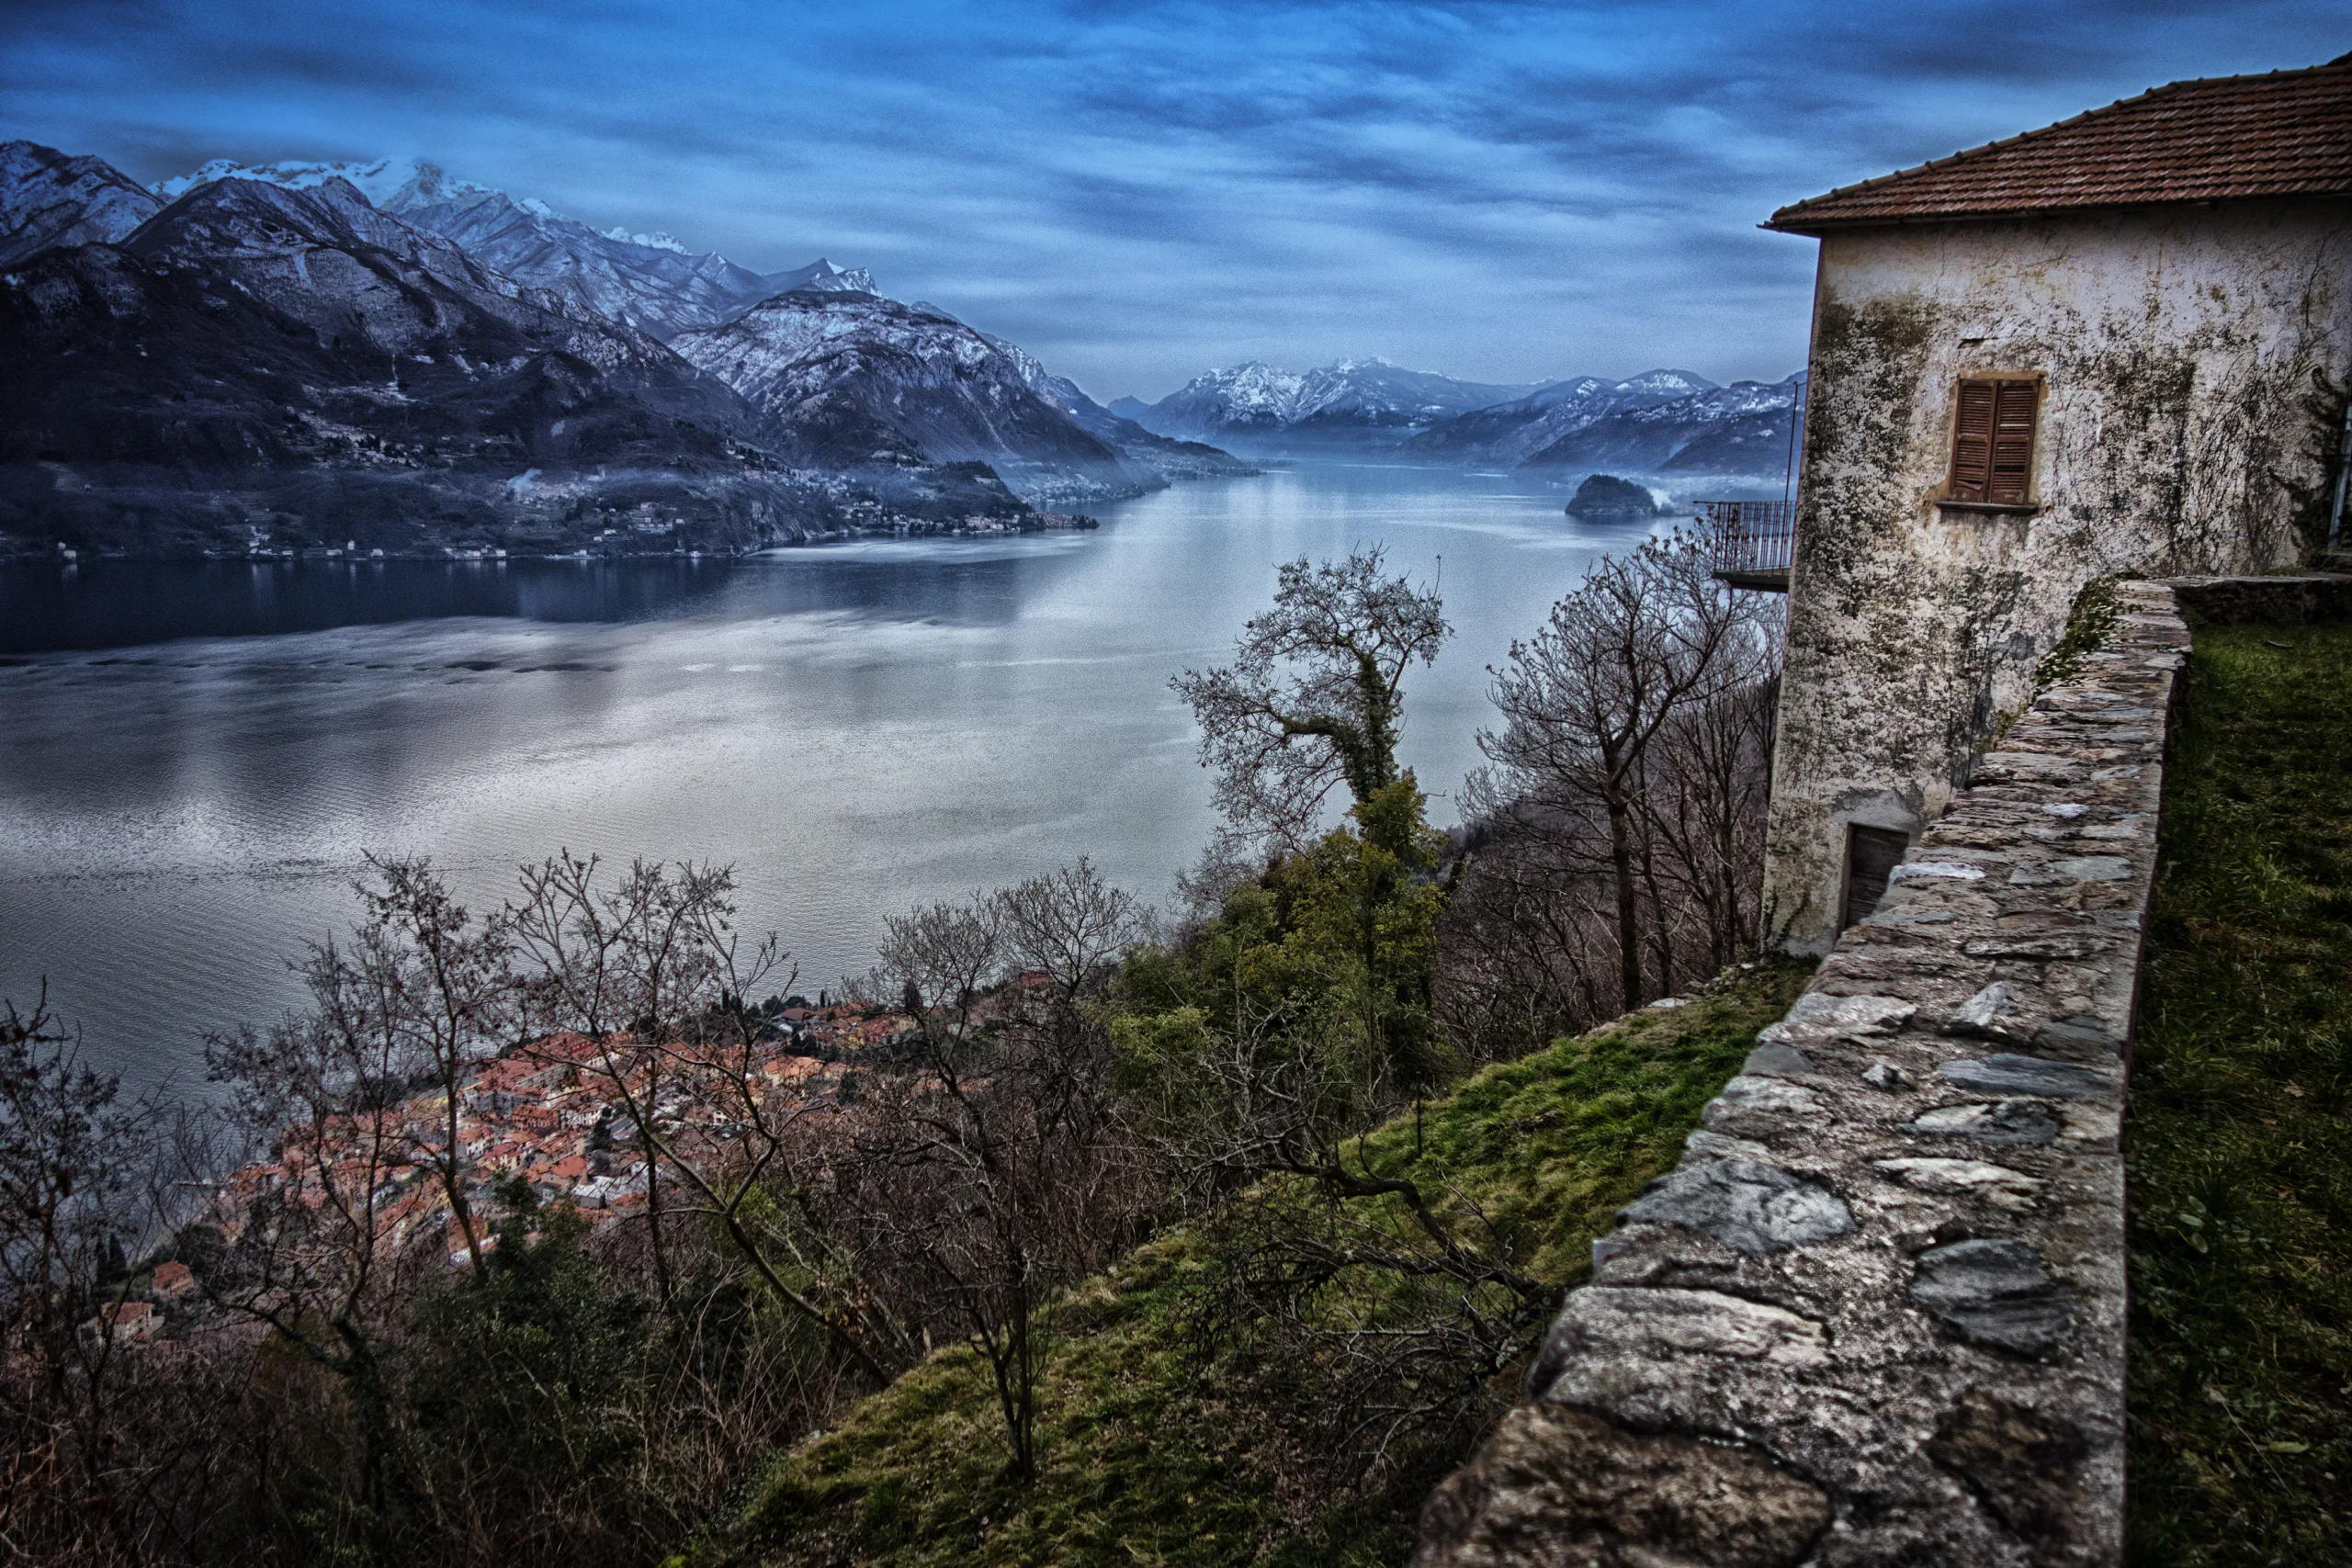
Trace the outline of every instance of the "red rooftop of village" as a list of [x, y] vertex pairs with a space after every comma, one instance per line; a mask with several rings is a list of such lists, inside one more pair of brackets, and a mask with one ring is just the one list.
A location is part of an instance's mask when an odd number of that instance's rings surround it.
[[1839, 229], [1922, 220], [2014, 216], [2057, 210], [2298, 196], [2352, 196], [2352, 53], [2321, 65], [2262, 74], [2180, 81], [2046, 127], [1783, 207], [1763, 228], [1815, 235]]

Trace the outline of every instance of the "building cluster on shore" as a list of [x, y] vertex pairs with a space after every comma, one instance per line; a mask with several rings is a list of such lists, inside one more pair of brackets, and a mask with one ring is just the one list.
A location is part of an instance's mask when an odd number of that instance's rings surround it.
[[[479, 1063], [458, 1082], [454, 1099], [436, 1086], [375, 1109], [337, 1113], [288, 1130], [267, 1156], [239, 1167], [220, 1185], [207, 1220], [232, 1247], [257, 1217], [288, 1205], [349, 1215], [340, 1225], [387, 1258], [444, 1245], [451, 1268], [471, 1260], [465, 1228], [456, 1223], [453, 1185], [473, 1220], [473, 1247], [495, 1247], [492, 1224], [519, 1199], [518, 1178], [539, 1206], [571, 1205], [594, 1231], [648, 1211], [650, 1165], [689, 1162], [705, 1168], [725, 1164], [726, 1148], [762, 1120], [773, 1128], [798, 1114], [841, 1101], [862, 1055], [877, 1063], [919, 1023], [902, 1011], [842, 1004], [811, 1007], [797, 999], [763, 1010], [756, 1031], [723, 1045], [649, 1043], [623, 1033], [598, 1040], [569, 1032], [531, 1040]], [[183, 1260], [163, 1261], [106, 1304], [84, 1332], [131, 1342], [214, 1314], [220, 1294]]]

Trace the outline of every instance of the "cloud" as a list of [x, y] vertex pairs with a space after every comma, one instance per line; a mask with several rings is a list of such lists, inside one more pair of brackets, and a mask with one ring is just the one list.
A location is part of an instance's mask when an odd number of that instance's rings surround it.
[[1503, 382], [1676, 363], [1717, 378], [1781, 375], [1803, 355], [1813, 247], [1753, 227], [1782, 202], [2030, 127], [2177, 77], [2309, 63], [2346, 48], [2334, 6], [2283, 0], [2241, 5], [1980, 5], [1964, 13], [1693, 0], [1621, 5], [1326, 3], [762, 5], [714, 0], [692, 7], [374, 0], [146, 0], [135, 5], [14, 4], [0, 12], [0, 131], [109, 157], [141, 178], [179, 172], [206, 157], [431, 156], [466, 177], [540, 197], [598, 226], [665, 231], [768, 269], [826, 254], [1020, 341], [1102, 396], [1163, 391], [1209, 365], [1253, 356], [1303, 366], [1354, 352]]

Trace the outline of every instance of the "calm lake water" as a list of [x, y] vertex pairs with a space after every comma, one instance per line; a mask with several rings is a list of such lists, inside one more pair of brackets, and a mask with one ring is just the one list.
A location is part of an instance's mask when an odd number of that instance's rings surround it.
[[1563, 492], [1504, 477], [1370, 466], [1295, 468], [1245, 479], [1196, 482], [1105, 511], [1100, 531], [991, 542], [870, 542], [704, 562], [166, 566], [110, 563], [0, 572], [0, 991], [25, 1006], [45, 976], [53, 1008], [82, 1030], [87, 1057], [139, 1084], [199, 1085], [201, 1032], [272, 1018], [299, 998], [287, 963], [356, 914], [350, 886], [366, 850], [427, 854], [477, 903], [495, 903], [522, 863], [558, 851], [733, 863], [749, 926], [782, 933], [809, 993], [868, 964], [886, 914], [1091, 856], [1114, 880], [1161, 902], [1212, 827], [1190, 716], [1166, 686], [1172, 671], [1222, 660], [1244, 619], [1270, 601], [1277, 561], [1383, 542], [1396, 566], [1440, 581], [1455, 636], [1435, 667], [1409, 678], [1403, 755], [1432, 794], [1450, 793], [1476, 759], [1474, 733], [1488, 718], [1485, 673], [1602, 551], [1629, 545], [1640, 529], [1598, 530], [1562, 514]]

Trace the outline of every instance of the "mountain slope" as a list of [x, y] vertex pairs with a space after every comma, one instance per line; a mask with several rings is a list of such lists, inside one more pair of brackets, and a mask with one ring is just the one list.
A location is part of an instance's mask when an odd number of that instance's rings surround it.
[[406, 229], [339, 180], [305, 191], [228, 180], [199, 186], [114, 245], [49, 251], [0, 283], [0, 337], [15, 372], [0, 389], [0, 450], [13, 459], [234, 465], [315, 457], [327, 439], [438, 445], [447, 456], [507, 463], [723, 460], [729, 441], [756, 434], [758, 417], [721, 382], [702, 375], [644, 333], [580, 315], [483, 267], [452, 243]]
[[1020, 366], [999, 346], [945, 313], [864, 293], [799, 289], [763, 301], [723, 327], [681, 334], [673, 344], [687, 359], [721, 378], [768, 416], [801, 460], [833, 468], [878, 463], [980, 461], [993, 466], [1016, 492], [1035, 502], [1096, 501], [1137, 493], [1148, 485], [1114, 447], [1033, 390]]
[[1009, 359], [1030, 389], [1091, 434], [1119, 450], [1131, 463], [1165, 479], [1248, 476], [1261, 471], [1213, 445], [1160, 435], [1098, 403], [1068, 378], [1052, 374], [1033, 355], [1006, 340], [983, 333], [983, 339]]
[[96, 157], [69, 156], [54, 149], [22, 140], [0, 143], [0, 266], [10, 266], [48, 248], [121, 240], [164, 204], [136, 183]]
[[[1327, 1366], [1270, 1371], [1232, 1306], [1230, 1262], [1243, 1237], [1288, 1238], [1334, 1222], [1287, 1177], [1238, 1190], [1219, 1210], [1164, 1231], [1108, 1270], [1050, 1301], [1037, 1389], [1038, 1475], [1024, 1483], [1010, 1473], [987, 1363], [967, 1346], [948, 1347], [776, 1456], [748, 1488], [740, 1512], [717, 1518], [680, 1560], [692, 1568], [1091, 1568], [1109, 1562], [1177, 1568], [1300, 1568], [1406, 1562], [1430, 1473], [1408, 1465], [1381, 1483], [1330, 1492], [1285, 1483], [1324, 1433], [1299, 1421], [1300, 1394], [1343, 1374]], [[1414, 1181], [1449, 1224], [1458, 1217], [1497, 1238], [1515, 1265], [1551, 1285], [1577, 1279], [1617, 1208], [1673, 1163], [1706, 1100], [1803, 987], [1806, 969], [1781, 959], [1732, 973], [1673, 1010], [1646, 1010], [1464, 1080], [1350, 1146], [1351, 1162], [1369, 1174]], [[1410, 1289], [1359, 1263], [1340, 1291], [1300, 1293], [1294, 1310], [1317, 1324], [1389, 1326], [1412, 1321]], [[1439, 1472], [1483, 1434], [1426, 1426], [1396, 1435], [1433, 1449]]]
[[862, 269], [838, 269], [821, 258], [808, 266], [771, 274], [754, 272], [715, 254], [693, 254], [669, 234], [631, 234], [619, 228], [602, 233], [533, 199], [521, 199], [451, 176], [432, 164], [381, 158], [369, 163], [242, 165], [220, 160], [156, 187], [175, 196], [213, 181], [235, 177], [301, 191], [340, 179], [410, 226], [450, 239], [490, 267], [562, 297], [573, 306], [634, 326], [665, 341], [680, 332], [718, 326], [774, 294], [801, 288], [874, 291], [873, 278]]
[[148, 553], [357, 543], [396, 551], [464, 543], [556, 549], [628, 546], [637, 523], [663, 547], [736, 547], [848, 526], [1001, 514], [1019, 521], [1028, 511], [978, 475], [909, 472], [883, 491], [792, 476], [760, 451], [767, 422], [734, 391], [638, 330], [601, 319], [486, 267], [454, 244], [377, 210], [347, 181], [327, 180], [304, 190], [230, 179], [198, 186], [115, 244], [49, 248], [0, 278], [0, 530], [25, 538]]

